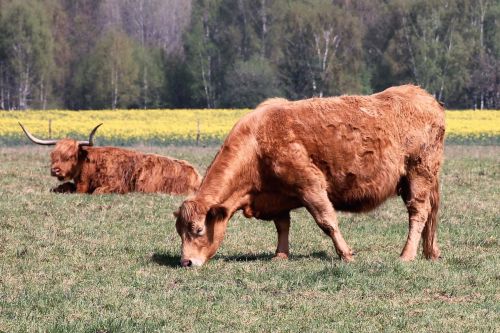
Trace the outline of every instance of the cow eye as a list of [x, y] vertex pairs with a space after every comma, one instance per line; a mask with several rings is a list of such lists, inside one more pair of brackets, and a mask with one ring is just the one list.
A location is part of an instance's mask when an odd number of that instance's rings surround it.
[[196, 236], [197, 236], [201, 235], [203, 231], [203, 227], [197, 226], [193, 223], [190, 223], [189, 227], [190, 233]]

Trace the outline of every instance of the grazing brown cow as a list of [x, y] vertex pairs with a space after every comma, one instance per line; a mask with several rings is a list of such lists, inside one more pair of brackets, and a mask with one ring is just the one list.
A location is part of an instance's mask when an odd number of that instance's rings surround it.
[[93, 137], [99, 125], [92, 130], [88, 141], [77, 141], [72, 139], [52, 140], [44, 140], [38, 139], [31, 134], [20, 124], [23, 130], [30, 140], [40, 145], [56, 145], [51, 154], [51, 175], [56, 177], [61, 181], [75, 181], [65, 183], [53, 189], [54, 192], [71, 192], [95, 194], [114, 193], [143, 192], [147, 193], [160, 192], [174, 194], [191, 194], [198, 188], [201, 178], [195, 168], [185, 161], [174, 159], [153, 154], [147, 154], [114, 147], [93, 147]]
[[276, 257], [287, 258], [289, 253], [288, 236], [291, 210], [305, 206], [318, 225], [331, 239], [340, 258], [351, 262], [353, 254], [341, 234], [335, 211], [364, 212], [375, 208], [391, 196], [400, 195], [406, 204], [409, 215], [409, 234], [401, 256], [402, 261], [412, 260], [416, 257], [420, 239], [423, 234], [423, 253], [427, 259], [437, 259], [440, 255], [436, 238], [436, 216], [439, 204], [438, 174], [442, 160], [445, 125], [444, 109], [433, 97], [420, 88], [412, 85], [403, 85], [369, 96], [346, 96], [327, 98], [315, 98], [293, 102], [282, 99], [271, 99], [261, 104], [252, 112], [243, 117], [233, 128], [207, 171], [197, 192], [185, 201], [176, 213], [176, 228], [182, 240], [181, 266], [201, 265], [213, 256], [222, 242], [228, 221], [235, 211], [242, 209], [245, 216], [274, 221], [278, 235]]

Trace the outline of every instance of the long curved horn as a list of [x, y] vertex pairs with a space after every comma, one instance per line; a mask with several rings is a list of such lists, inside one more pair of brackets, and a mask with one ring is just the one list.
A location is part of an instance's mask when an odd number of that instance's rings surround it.
[[93, 146], [93, 138], [97, 130], [103, 123], [97, 125], [91, 132], [89, 136], [89, 140], [87, 141], [79, 141], [79, 146]]
[[26, 135], [31, 141], [37, 144], [42, 145], [54, 145], [56, 144], [58, 140], [45, 140], [39, 139], [34, 136], [19, 122], [19, 124]]

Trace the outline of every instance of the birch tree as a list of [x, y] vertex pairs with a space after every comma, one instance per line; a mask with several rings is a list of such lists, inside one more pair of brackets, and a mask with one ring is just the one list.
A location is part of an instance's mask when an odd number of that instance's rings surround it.
[[36, 98], [34, 92], [38, 89], [41, 102], [46, 101], [47, 95], [50, 90], [51, 80], [51, 70], [53, 62], [52, 38], [48, 21], [43, 7], [37, 2], [27, 0], [14, 2], [5, 6], [5, 11], [2, 15], [0, 24], [1, 46], [3, 50], [3, 58], [1, 66], [3, 70], [1, 91], [3, 108], [6, 104], [12, 109], [27, 109]]
[[469, 4], [470, 34], [475, 43], [472, 46], [473, 58], [470, 83], [468, 88], [472, 95], [472, 106], [479, 109], [490, 108], [498, 108], [500, 105], [500, 71], [499, 67], [500, 63], [500, 21], [498, 18], [500, 15], [500, 4], [498, 1], [486, 0], [478, 0]]
[[138, 65], [134, 57], [134, 44], [124, 33], [116, 30], [110, 30], [104, 34], [78, 70], [77, 77], [78, 87], [78, 94], [83, 99], [80, 103], [90, 108], [126, 108], [137, 105], [139, 93], [138, 83]]
[[283, 59], [280, 66], [281, 77], [287, 90], [288, 96], [292, 98], [301, 98], [315, 96], [322, 96], [350, 92], [360, 92], [364, 89], [362, 85], [363, 65], [361, 49], [362, 34], [358, 27], [359, 23], [341, 8], [327, 1], [323, 1], [321, 6], [312, 7], [306, 2], [299, 2], [292, 7], [285, 19], [285, 43]]
[[464, 88], [468, 73], [464, 70], [471, 53], [465, 45], [461, 28], [463, 24], [460, 11], [456, 1], [442, 1], [438, 7], [433, 1], [420, 0], [409, 3], [399, 4], [394, 8], [399, 14], [400, 21], [395, 29], [394, 35], [390, 42], [385, 55], [395, 80], [401, 83], [413, 82], [427, 90], [440, 100], [444, 100], [454, 95], [458, 95]]
[[186, 35], [186, 55], [188, 63], [188, 67], [193, 79], [191, 86], [194, 99], [200, 101], [194, 103], [203, 105], [208, 108], [214, 108], [218, 106], [219, 102], [219, 93], [216, 88], [217, 82], [217, 76], [221, 74], [221, 67], [219, 65], [222, 60], [220, 54], [220, 50], [217, 46], [221, 31], [219, 28], [217, 19], [221, 1], [217, 0], [199, 0], [193, 9], [192, 18], [192, 23], [190, 29]]
[[101, 6], [101, 25], [104, 30], [115, 29], [120, 29], [137, 42], [139, 49], [136, 53], [137, 60], [140, 65], [140, 103], [142, 108], [154, 107], [161, 104], [159, 90], [164, 87], [165, 75], [163, 68], [161, 53], [168, 54], [182, 54], [182, 35], [190, 18], [191, 0], [104, 0]]

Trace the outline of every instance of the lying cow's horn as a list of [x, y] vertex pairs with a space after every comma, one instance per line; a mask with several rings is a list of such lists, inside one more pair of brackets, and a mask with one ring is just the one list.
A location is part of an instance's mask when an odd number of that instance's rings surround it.
[[42, 145], [55, 145], [57, 142], [57, 140], [45, 140], [39, 139], [34, 136], [19, 122], [19, 124], [26, 135], [31, 141], [37, 144]]
[[91, 132], [89, 136], [89, 140], [87, 141], [80, 141], [79, 144], [81, 146], [93, 146], [93, 138], [97, 130], [103, 123], [102, 123], [98, 125], [91, 131]]

